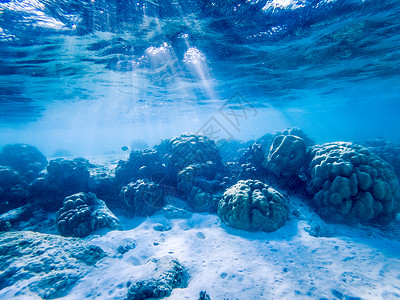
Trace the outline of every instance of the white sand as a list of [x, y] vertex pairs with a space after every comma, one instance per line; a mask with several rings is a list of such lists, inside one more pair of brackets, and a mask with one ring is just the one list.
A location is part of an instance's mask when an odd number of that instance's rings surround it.
[[[344, 225], [326, 224], [296, 199], [292, 199], [292, 203], [300, 205], [301, 217], [292, 219], [282, 228], [272, 233], [251, 233], [230, 228], [222, 223], [216, 215], [206, 214], [195, 214], [189, 219], [179, 219], [169, 220], [159, 215], [144, 219], [123, 220], [126, 231], [115, 231], [86, 238], [90, 242], [100, 246], [115, 257], [105, 259], [98, 267], [78, 284], [65, 299], [124, 299], [127, 293], [126, 282], [130, 279], [138, 278], [147, 271], [142, 265], [149, 257], [161, 257], [169, 254], [179, 259], [182, 264], [188, 268], [190, 279], [188, 287], [184, 289], [174, 289], [169, 299], [197, 299], [200, 291], [206, 291], [212, 299], [351, 299], [356, 296], [365, 299], [400, 299], [400, 222], [399, 218], [384, 230], [363, 226], [351, 227]], [[137, 247], [123, 255], [117, 254], [117, 246], [126, 244], [133, 240]], [[161, 232], [153, 229], [156, 224], [170, 226], [171, 230]], [[308, 232], [318, 230], [329, 237], [314, 237]]]

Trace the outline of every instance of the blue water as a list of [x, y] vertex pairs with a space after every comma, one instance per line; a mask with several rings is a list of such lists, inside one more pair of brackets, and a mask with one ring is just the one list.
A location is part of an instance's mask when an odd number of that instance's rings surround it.
[[30, 143], [39, 147], [44, 153], [49, 154], [58, 149], [74, 150], [77, 154], [113, 151], [136, 140], [150, 143], [187, 131], [208, 134], [211, 128], [220, 133], [213, 138], [231, 138], [248, 139], [289, 127], [300, 127], [318, 142], [341, 140], [360, 141], [380, 137], [396, 142], [400, 141], [400, 2], [375, 0], [299, 1], [284, 0], [244, 1], [179, 1], [109, 1], [1, 0], [0, 5], [0, 145], [16, 142]]

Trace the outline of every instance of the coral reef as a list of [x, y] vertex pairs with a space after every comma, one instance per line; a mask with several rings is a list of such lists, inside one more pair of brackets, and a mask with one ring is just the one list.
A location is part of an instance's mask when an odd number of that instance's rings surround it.
[[246, 141], [246, 142], [234, 139], [227, 140], [225, 139], [221, 139], [216, 142], [216, 145], [219, 150], [220, 155], [223, 163], [235, 161], [237, 161], [242, 155], [250, 145], [254, 143], [254, 140]]
[[178, 288], [185, 288], [188, 283], [188, 275], [186, 270], [177, 259], [170, 256], [165, 256], [159, 259], [152, 259], [146, 264], [150, 264], [154, 265], [154, 269], [149, 274], [148, 278], [134, 282], [129, 288], [127, 296], [127, 300], [132, 300], [162, 298], [170, 296], [173, 289]]
[[303, 166], [305, 162], [306, 158], [306, 147], [304, 141], [300, 138], [296, 136], [290, 135], [279, 135], [275, 137], [275, 138], [267, 156], [262, 163], [263, 167], [270, 171], [273, 174], [278, 177], [294, 177], [298, 176], [300, 170]]
[[210, 161], [202, 164], [193, 164], [188, 166], [178, 173], [178, 190], [182, 192], [192, 210], [203, 212], [216, 212], [217, 204], [219, 200], [215, 194], [221, 189], [220, 183], [215, 178], [217, 172], [217, 168], [215, 164]]
[[118, 199], [121, 188], [121, 186], [116, 182], [114, 174], [115, 169], [115, 165], [111, 164], [110, 165], [96, 166], [89, 169], [90, 173], [89, 186], [88, 190], [93, 193], [99, 198], [106, 202], [107, 206], [111, 209], [117, 208], [116, 209], [120, 208], [120, 202], [115, 200]]
[[258, 168], [262, 163], [264, 159], [265, 152], [263, 149], [261, 144], [255, 143], [251, 145], [243, 152], [243, 153], [239, 159], [239, 164], [251, 164], [255, 167]]
[[265, 175], [265, 172], [261, 164], [264, 158], [264, 152], [262, 144], [254, 143], [245, 150], [237, 161], [233, 162], [229, 162], [224, 165], [224, 169], [219, 170], [219, 174], [223, 174], [221, 185], [224, 189], [228, 188], [240, 180], [255, 179], [264, 179]]
[[66, 296], [71, 288], [92, 269], [95, 264], [107, 255], [100, 247], [87, 244], [80, 239], [72, 238], [66, 238], [54, 235], [35, 233], [28, 231], [22, 231], [20, 232], [8, 232], [0, 234], [0, 278], [0, 290], [18, 283], [19, 287], [18, 295], [15, 295], [15, 299], [23, 299], [25, 293], [33, 293], [38, 295], [42, 299], [52, 299]]
[[158, 210], [164, 206], [164, 195], [163, 191], [160, 186], [156, 183], [146, 179], [140, 179], [134, 182], [133, 182], [122, 188], [120, 193], [120, 197], [124, 204], [127, 208], [130, 214], [138, 216], [147, 216], [151, 215]]
[[129, 183], [138, 179], [142, 179], [146, 178], [159, 183], [163, 182], [167, 176], [167, 171], [165, 166], [162, 162], [157, 151], [150, 149], [146, 149], [142, 151], [132, 151], [129, 156], [128, 160], [122, 160], [118, 162], [118, 165], [115, 171], [115, 177], [117, 184], [124, 185]]
[[62, 208], [58, 211], [56, 216], [57, 228], [61, 235], [65, 236], [80, 237], [84, 237], [96, 230], [102, 228], [108, 228], [112, 230], [120, 230], [121, 226], [119, 221], [107, 207], [103, 201], [99, 199], [92, 193], [84, 194], [86, 193], [78, 193], [64, 199]]
[[354, 223], [356, 222], [372, 224], [387, 224], [395, 218], [396, 214], [400, 211], [399, 182], [391, 167], [375, 155], [371, 154], [366, 148], [352, 143], [336, 142], [315, 146], [309, 150], [309, 159], [307, 191], [312, 197], [312, 203], [322, 217], [329, 221]]
[[222, 164], [218, 149], [214, 141], [205, 136], [189, 134], [183, 134], [168, 141], [163, 141], [154, 147], [165, 153], [163, 159], [165, 160], [170, 176], [176, 177], [179, 171], [192, 164], [203, 163], [210, 161], [219, 166]]
[[10, 144], [4, 146], [0, 155], [0, 165], [8, 166], [19, 172], [26, 182], [30, 182], [35, 179], [42, 170], [46, 168], [47, 164], [47, 159], [36, 147], [25, 144]]
[[76, 193], [89, 191], [89, 183], [90, 173], [88, 168], [92, 166], [86, 159], [80, 158], [76, 158], [72, 160], [61, 158], [57, 159], [51, 160], [47, 168], [47, 174], [43, 177], [37, 179], [30, 185], [29, 192], [29, 197], [30, 201], [41, 207], [45, 207], [48, 211], [56, 211], [61, 207], [63, 199], [68, 196]]
[[288, 128], [286, 129], [275, 133], [274, 137], [276, 137], [280, 135], [285, 135], [283, 136], [290, 135], [297, 136], [303, 140], [307, 148], [308, 147], [315, 145], [315, 142], [305, 133], [300, 129], [298, 128]]
[[271, 232], [283, 226], [288, 218], [287, 200], [277, 191], [271, 187], [257, 180], [241, 180], [230, 188], [226, 190], [218, 206], [218, 216], [227, 224], [235, 228], [251, 231], [262, 231]]
[[367, 141], [365, 145], [369, 151], [373, 153], [385, 161], [393, 167], [394, 171], [400, 180], [400, 145], [396, 144], [380, 139], [373, 140]]
[[8, 167], [0, 166], [0, 214], [14, 208], [19, 207], [26, 204], [29, 186], [21, 177], [18, 172]]

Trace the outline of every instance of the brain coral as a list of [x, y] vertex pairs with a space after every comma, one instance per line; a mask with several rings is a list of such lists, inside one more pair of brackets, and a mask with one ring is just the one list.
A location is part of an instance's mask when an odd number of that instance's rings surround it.
[[276, 230], [284, 225], [288, 215], [287, 201], [280, 193], [269, 186], [257, 180], [242, 180], [226, 190], [222, 198], [219, 203], [218, 210], [218, 214], [223, 221], [230, 226], [240, 229], [251, 231], [255, 231], [259, 230], [269, 232]]
[[313, 197], [312, 202], [321, 216], [331, 221], [338, 222], [355, 223], [386, 224], [393, 220], [400, 209], [399, 190], [399, 183], [391, 167], [378, 157], [372, 154], [364, 147], [352, 143], [336, 142], [315, 146], [309, 150], [309, 159], [307, 192]]
[[107, 207], [103, 201], [99, 199], [92, 193], [78, 193], [64, 199], [62, 208], [57, 213], [56, 219], [57, 223], [57, 228], [60, 233], [65, 236], [84, 237], [90, 234], [91, 232], [100, 228], [107, 228], [120, 230], [121, 226], [119, 221]]

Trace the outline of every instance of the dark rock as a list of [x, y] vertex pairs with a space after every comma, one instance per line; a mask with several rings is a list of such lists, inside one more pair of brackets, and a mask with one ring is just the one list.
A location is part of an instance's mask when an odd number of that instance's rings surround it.
[[199, 300], [211, 300], [210, 296], [208, 295], [206, 291], [201, 291], [199, 295]]
[[154, 298], [158, 299], [170, 296], [173, 289], [178, 288], [184, 288], [187, 286], [188, 276], [186, 269], [182, 266], [178, 260], [170, 256], [166, 256], [159, 259], [153, 259], [148, 262], [148, 264], [154, 264], [154, 268], [147, 278], [133, 283], [129, 288], [127, 296], [128, 300], [150, 299]]
[[123, 245], [121, 245], [117, 248], [117, 252], [122, 255], [123, 255], [136, 247], [136, 245], [134, 241], [129, 241], [129, 242]]
[[171, 230], [173, 228], [170, 225], [166, 224], [155, 224], [153, 227], [154, 230], [157, 231], [162, 232]]

